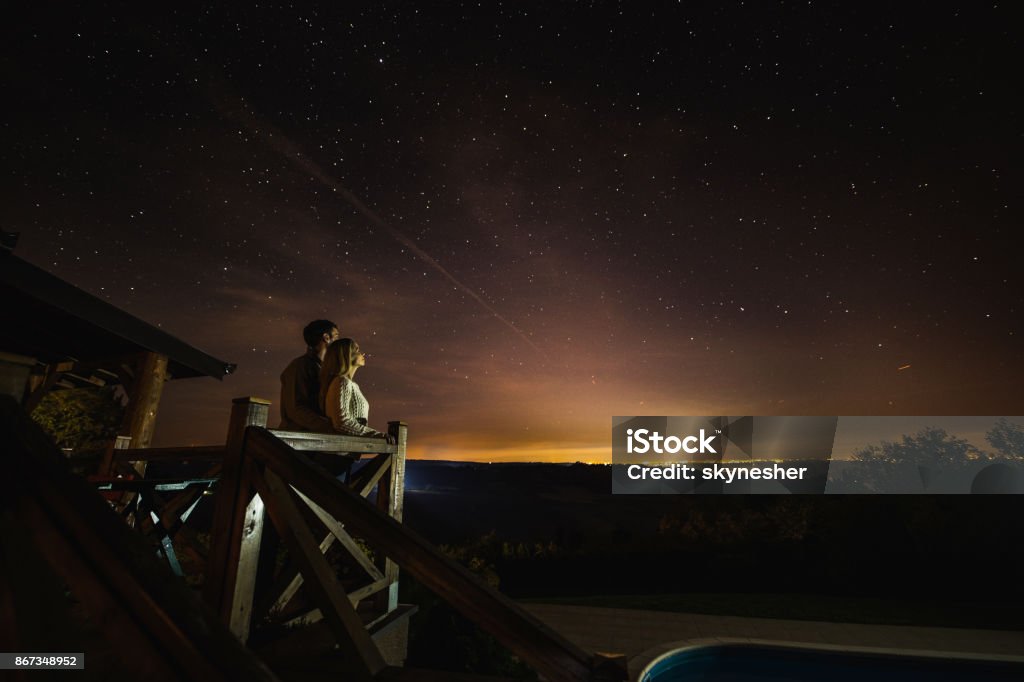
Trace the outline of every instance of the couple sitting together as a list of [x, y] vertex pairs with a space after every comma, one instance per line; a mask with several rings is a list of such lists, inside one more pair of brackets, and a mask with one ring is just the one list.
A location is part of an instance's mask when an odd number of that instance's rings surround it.
[[378, 438], [393, 442], [392, 437], [367, 425], [369, 405], [354, 378], [357, 370], [365, 365], [366, 357], [352, 338], [341, 338], [337, 325], [328, 320], [314, 320], [303, 329], [303, 337], [307, 346], [307, 352], [291, 362], [281, 375], [281, 429], [289, 431], [306, 431]]

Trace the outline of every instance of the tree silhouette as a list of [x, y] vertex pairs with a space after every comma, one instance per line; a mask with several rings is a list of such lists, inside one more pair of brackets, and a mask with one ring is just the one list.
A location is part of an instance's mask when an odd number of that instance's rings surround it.
[[1001, 457], [1019, 462], [1024, 460], [1024, 427], [1018, 424], [1010, 423], [1005, 417], [1000, 419], [986, 435], [986, 440]]
[[929, 427], [912, 436], [906, 435], [896, 442], [883, 441], [878, 445], [870, 445], [853, 453], [853, 461], [838, 481], [840, 487], [850, 491], [879, 492], [918, 492], [926, 490], [939, 473], [966, 467], [973, 462], [987, 459], [986, 454], [965, 440], [950, 435], [943, 429]]

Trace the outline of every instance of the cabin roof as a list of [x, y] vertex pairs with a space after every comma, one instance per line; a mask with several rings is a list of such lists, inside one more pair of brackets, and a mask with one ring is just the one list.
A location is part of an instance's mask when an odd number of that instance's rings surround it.
[[236, 365], [213, 357], [158, 328], [21, 259], [5, 249], [0, 249], [0, 307], [3, 323], [0, 327], [0, 350], [29, 356], [47, 364], [72, 360], [84, 363], [103, 363], [146, 351], [152, 351], [168, 357], [168, 370], [174, 379], [205, 376], [221, 379], [235, 370]]

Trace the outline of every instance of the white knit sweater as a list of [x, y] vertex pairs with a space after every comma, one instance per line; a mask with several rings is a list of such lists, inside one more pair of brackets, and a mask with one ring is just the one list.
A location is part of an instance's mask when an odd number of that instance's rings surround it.
[[385, 434], [364, 425], [368, 417], [369, 405], [362, 393], [357, 383], [346, 377], [336, 377], [330, 382], [325, 401], [325, 412], [336, 432], [348, 435], [378, 437]]

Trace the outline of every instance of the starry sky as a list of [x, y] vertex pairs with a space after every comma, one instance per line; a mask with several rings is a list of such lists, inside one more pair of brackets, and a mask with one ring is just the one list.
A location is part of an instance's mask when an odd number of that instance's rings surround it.
[[1018, 23], [1004, 4], [726, 3], [446, 3], [333, 3], [317, 11], [272, 3], [197, 11], [168, 7], [151, 16], [111, 7], [34, 11], [5, 27], [1, 225], [22, 235], [14, 253], [240, 368], [222, 382], [202, 378], [170, 382], [164, 394], [155, 445], [221, 442], [232, 396], [278, 398], [280, 370], [304, 349], [300, 330], [311, 318], [331, 318], [370, 355], [357, 379], [371, 404], [370, 425], [403, 418], [410, 426], [410, 456], [448, 459], [608, 461], [612, 415], [921, 415], [1022, 414], [1022, 299], [1019, 212], [1021, 111]]

